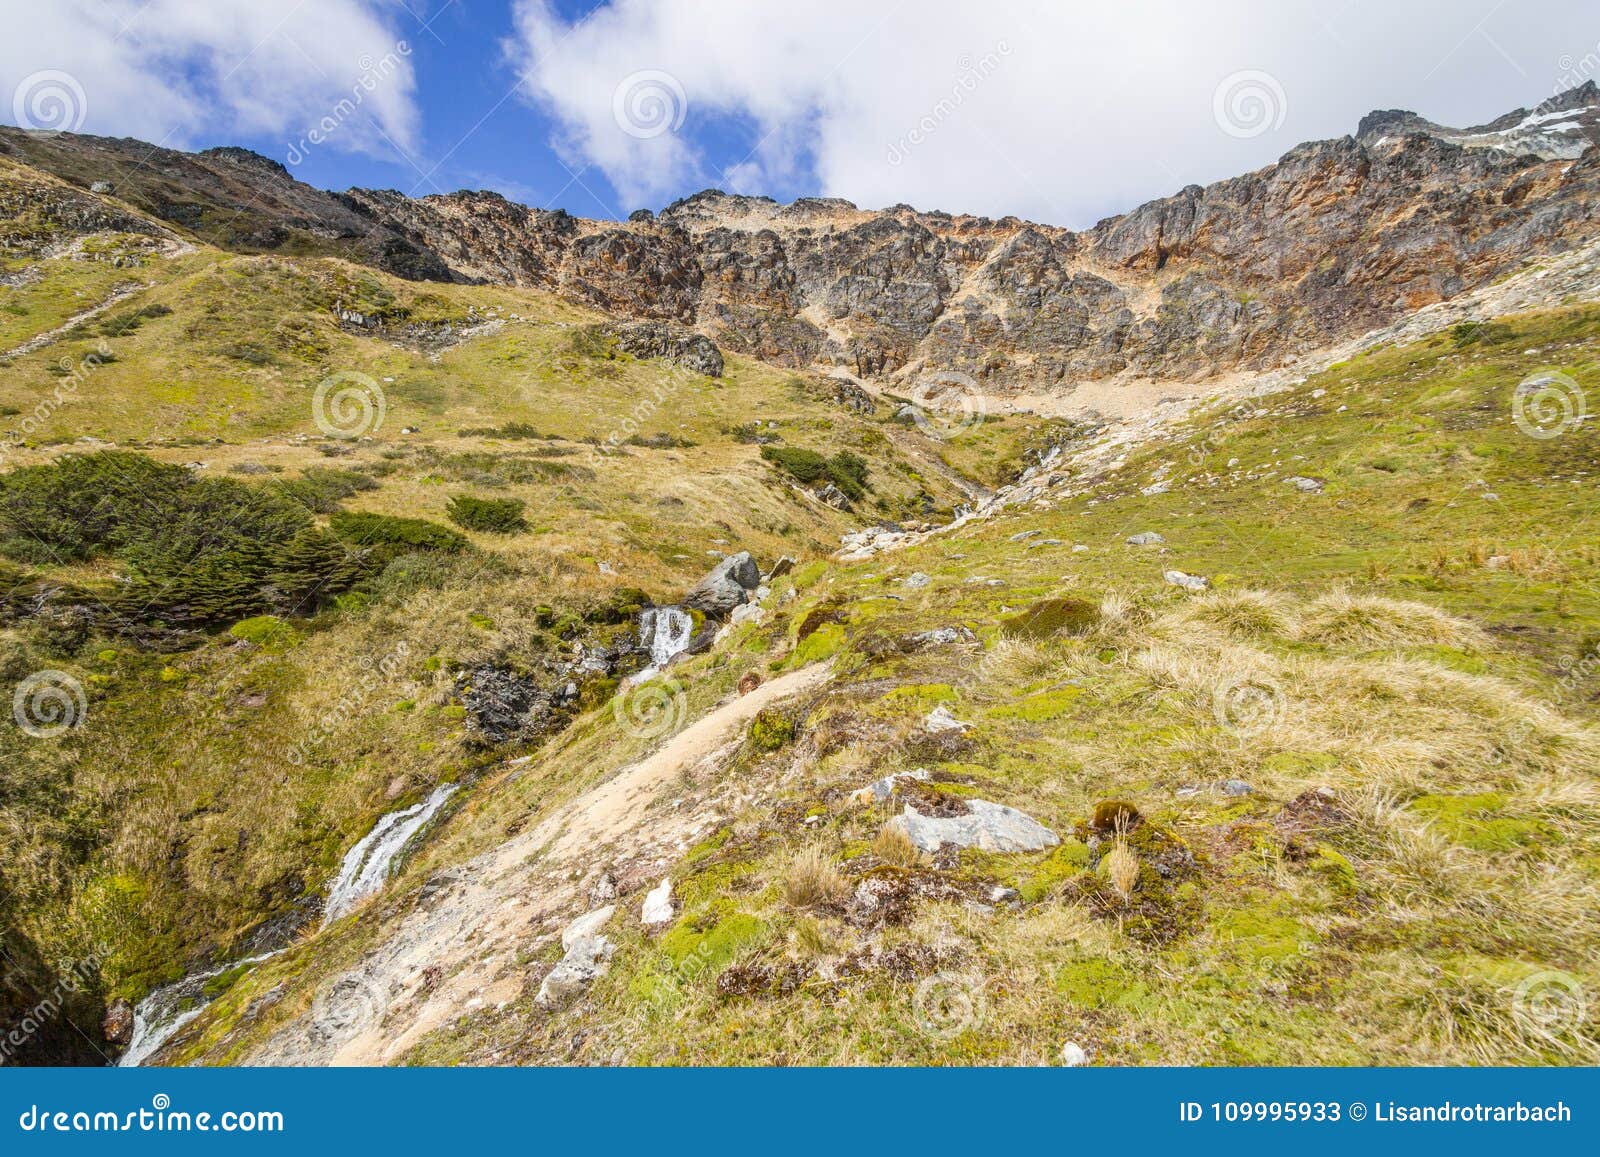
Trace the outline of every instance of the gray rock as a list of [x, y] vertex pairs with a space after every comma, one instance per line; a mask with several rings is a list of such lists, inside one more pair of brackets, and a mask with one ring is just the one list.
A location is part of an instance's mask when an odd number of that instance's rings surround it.
[[1128, 536], [1126, 542], [1130, 545], [1139, 546], [1156, 545], [1164, 543], [1164, 537], [1157, 532], [1147, 531]]
[[919, 571], [913, 573], [902, 580], [904, 587], [915, 589], [928, 586], [932, 581], [931, 576]]
[[1042, 532], [1036, 529], [1031, 529], [1019, 532], [1010, 536], [1009, 541], [1014, 542], [1022, 541], [1037, 536]]
[[1218, 786], [1218, 790], [1226, 796], [1240, 797], [1251, 794], [1254, 789], [1247, 782], [1237, 779], [1229, 779], [1221, 782]]
[[1299, 491], [1309, 493], [1317, 493], [1322, 491], [1325, 485], [1322, 480], [1303, 476], [1293, 476], [1284, 480], [1287, 484], [1292, 485]]
[[576, 919], [563, 930], [561, 940], [565, 955], [544, 979], [536, 997], [538, 1003], [551, 1007], [559, 1007], [571, 1001], [596, 979], [607, 971], [615, 947], [600, 931], [616, 912], [615, 905], [608, 905]]
[[575, 999], [590, 984], [608, 970], [610, 959], [615, 950], [614, 945], [604, 936], [583, 937], [570, 947], [563, 958], [542, 981], [536, 1000], [547, 1007], [560, 1007]]
[[1060, 841], [1055, 833], [1024, 813], [1010, 807], [978, 799], [966, 800], [968, 814], [954, 817], [927, 817], [907, 806], [903, 813], [888, 822], [903, 831], [920, 851], [935, 852], [947, 844], [960, 848], [974, 847], [990, 852], [1017, 852], [1034, 851], [1058, 845]]
[[684, 327], [662, 322], [644, 321], [613, 326], [608, 331], [616, 337], [618, 350], [642, 359], [659, 359], [714, 378], [723, 375], [724, 363], [722, 353], [710, 339]]
[[101, 195], [112, 194], [114, 191], [114, 185], [110, 182], [102, 180], [97, 180], [90, 185], [90, 192], [96, 194]]
[[722, 616], [748, 601], [751, 593], [760, 585], [761, 577], [759, 569], [748, 552], [741, 551], [722, 560], [685, 596], [681, 605], [708, 615]]
[[563, 949], [568, 950], [578, 941], [596, 936], [615, 914], [616, 906], [608, 904], [573, 921], [562, 931], [561, 940]]
[[1208, 589], [1210, 585], [1209, 580], [1205, 576], [1191, 575], [1179, 570], [1169, 570], [1164, 573], [1164, 578], [1167, 583], [1181, 587], [1192, 592], [1202, 592]]
[[891, 798], [895, 793], [901, 780], [927, 781], [931, 773], [923, 767], [911, 771], [893, 773], [877, 780], [852, 794], [852, 798], [857, 802], [865, 803], [882, 802]]

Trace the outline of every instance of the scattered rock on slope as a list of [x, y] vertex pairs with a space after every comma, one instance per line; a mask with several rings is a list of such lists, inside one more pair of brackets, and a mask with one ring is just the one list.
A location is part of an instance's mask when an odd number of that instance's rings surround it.
[[600, 931], [615, 913], [615, 905], [608, 905], [578, 919], [564, 929], [561, 939], [565, 954], [543, 981], [536, 998], [541, 1005], [560, 1007], [573, 999], [592, 982], [607, 971], [616, 947]]
[[964, 800], [968, 814], [948, 817], [925, 817], [908, 804], [902, 814], [890, 820], [888, 825], [903, 831], [922, 852], [935, 852], [947, 844], [960, 848], [974, 847], [990, 852], [1026, 852], [1056, 846], [1060, 841], [1056, 833], [1022, 812], [1010, 807], [978, 799]]
[[723, 354], [710, 339], [684, 327], [664, 322], [644, 321], [611, 326], [608, 331], [617, 339], [617, 349], [639, 359], [658, 359], [713, 378], [721, 377], [724, 369]]

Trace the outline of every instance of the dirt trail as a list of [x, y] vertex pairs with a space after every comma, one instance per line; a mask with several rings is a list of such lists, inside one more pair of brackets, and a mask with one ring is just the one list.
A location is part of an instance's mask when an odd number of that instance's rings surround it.
[[152, 286], [145, 283], [133, 282], [120, 285], [106, 298], [96, 305], [72, 316], [59, 326], [49, 331], [37, 335], [17, 347], [0, 355], [0, 362], [35, 352], [52, 344], [77, 326], [102, 314], [129, 297]]
[[[472, 1009], [513, 999], [522, 992], [527, 977], [518, 955], [556, 935], [564, 925], [593, 905], [580, 891], [580, 879], [623, 861], [656, 858], [666, 862], [705, 824], [710, 798], [691, 801], [698, 806], [662, 807], [668, 786], [681, 796], [681, 777], [718, 766], [737, 749], [742, 728], [764, 707], [825, 686], [832, 674], [826, 662], [777, 677], [744, 696], [730, 698], [668, 740], [661, 748], [554, 810], [533, 827], [450, 873], [448, 883], [420, 901], [385, 941], [368, 952], [357, 969], [324, 986], [308, 1014], [279, 1031], [245, 1063], [289, 1065], [367, 1065], [393, 1063], [431, 1031]], [[637, 919], [637, 911], [619, 911], [616, 920]], [[424, 979], [424, 970], [437, 978], [430, 989]]]

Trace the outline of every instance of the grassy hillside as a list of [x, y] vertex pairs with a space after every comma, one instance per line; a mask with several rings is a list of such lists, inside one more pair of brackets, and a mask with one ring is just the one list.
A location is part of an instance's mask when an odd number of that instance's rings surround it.
[[[1516, 392], [1535, 369], [1557, 370], [1590, 395], [1600, 383], [1600, 310], [1588, 307], [1506, 319], [1339, 364], [1289, 391], [1202, 417], [1106, 466], [1080, 469], [1040, 501], [854, 566], [817, 560], [776, 583], [766, 619], [678, 668], [683, 722], [699, 717], [741, 679], [833, 661], [832, 686], [757, 719], [738, 746], [674, 782], [656, 807], [695, 815], [701, 836], [622, 886], [613, 966], [573, 1007], [551, 1013], [533, 995], [561, 950], [546, 936], [509, 962], [457, 947], [372, 1014], [396, 1040], [451, 974], [506, 978], [401, 1054], [426, 1063], [1056, 1063], [1070, 1042], [1101, 1063], [1595, 1063], [1594, 1017], [1566, 997], [1600, 984], [1600, 790], [1600, 677], [1593, 422], [1563, 422]], [[363, 919], [343, 922], [234, 983], [175, 1054], [184, 1061], [245, 1059], [428, 906], [439, 882], [659, 744], [598, 704], [527, 763], [494, 767]], [[899, 805], [857, 803], [855, 791], [887, 772], [930, 771], [900, 791], [934, 813], [973, 796], [1023, 809], [1063, 837], [1047, 852], [919, 855], [885, 828]], [[638, 900], [665, 873], [682, 908], [664, 933], [640, 927]], [[1191, 594], [1163, 578], [1170, 569], [1207, 577], [1211, 589]], [[924, 718], [940, 705], [969, 728], [931, 733]], [[1138, 547], [1125, 539], [1149, 530], [1165, 541]], [[595, 872], [622, 852], [596, 849]]]
[[[9, 693], [66, 692], [72, 726], [38, 737], [8, 720], [0, 732], [0, 818], [6, 923], [58, 971], [94, 954], [102, 995], [133, 998], [205, 960], [244, 951], [321, 890], [343, 854], [380, 814], [518, 751], [478, 744], [462, 702], [463, 672], [486, 665], [517, 672], [587, 642], [635, 630], [613, 607], [676, 598], [722, 555], [747, 548], [762, 562], [819, 556], [863, 518], [946, 515], [962, 494], [948, 479], [917, 470], [935, 444], [917, 432], [837, 404], [828, 385], [735, 357], [719, 380], [619, 353], [598, 317], [544, 296], [481, 287], [421, 286], [333, 260], [234, 257], [208, 249], [150, 251], [140, 235], [99, 233], [10, 258], [0, 346], [43, 343], [0, 364], [0, 670]], [[763, 444], [858, 457], [868, 478], [855, 510], [837, 510], [812, 497], [759, 455]], [[462, 514], [487, 506], [515, 513], [499, 528]]]

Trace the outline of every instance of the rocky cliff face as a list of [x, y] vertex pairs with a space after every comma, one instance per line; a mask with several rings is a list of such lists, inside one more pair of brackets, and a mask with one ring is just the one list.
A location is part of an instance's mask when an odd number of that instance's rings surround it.
[[1268, 366], [1483, 284], [1594, 232], [1600, 156], [1589, 141], [1600, 122], [1600, 95], [1590, 83], [1531, 111], [1521, 109], [1479, 129], [1448, 130], [1407, 113], [1376, 113], [1364, 120], [1358, 136], [1301, 145], [1258, 172], [1160, 199], [1080, 233], [1031, 223], [893, 208], [867, 212], [841, 200], [805, 199], [789, 205], [708, 191], [623, 223], [589, 221], [528, 209], [482, 193], [409, 199], [353, 189], [349, 199], [423, 249], [439, 253], [458, 274], [547, 288], [623, 314], [691, 323], [728, 348], [784, 364], [838, 368], [868, 379], [908, 379], [924, 373], [964, 373], [989, 391], [1066, 390], [1078, 381], [1116, 375], [1173, 378]]
[[[133, 164], [132, 142], [66, 137], [45, 141], [0, 131], [0, 148], [82, 185], [103, 168], [95, 158], [120, 157], [116, 193], [150, 213], [233, 247], [333, 251], [410, 277], [497, 282], [546, 289], [626, 317], [693, 325], [726, 348], [780, 364], [818, 367], [905, 386], [926, 374], [964, 374], [986, 392], [1066, 391], [1079, 381], [1108, 377], [1189, 378], [1273, 365], [1476, 287], [1593, 234], [1600, 209], [1600, 94], [1591, 82], [1541, 105], [1465, 131], [1443, 128], [1408, 112], [1384, 111], [1365, 117], [1356, 136], [1300, 145], [1261, 171], [1175, 194], [1078, 232], [1022, 221], [922, 212], [903, 205], [872, 212], [836, 199], [803, 199], [790, 204], [707, 191], [618, 223], [523, 207], [493, 193], [469, 192], [413, 199], [391, 191], [353, 190], [337, 197], [297, 184], [275, 163], [234, 149], [191, 156], [147, 149]], [[231, 208], [226, 237], [206, 232], [213, 204]]]

